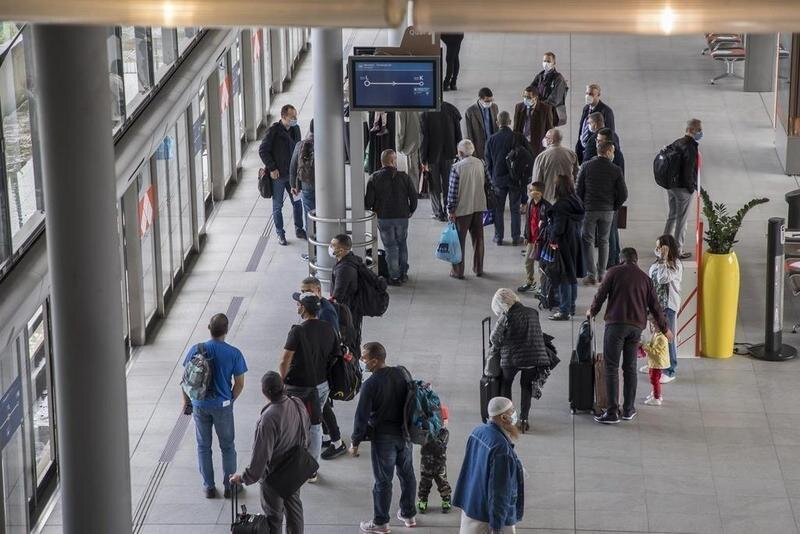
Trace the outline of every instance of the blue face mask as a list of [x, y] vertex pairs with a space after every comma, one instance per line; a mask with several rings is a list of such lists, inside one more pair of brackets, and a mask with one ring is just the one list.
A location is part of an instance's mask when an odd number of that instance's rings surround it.
[[703, 132], [701, 131], [696, 133], [695, 132], [694, 138], [697, 142], [701, 141], [703, 137]]
[[524, 100], [523, 101], [526, 107], [532, 107], [533, 105], [533, 100], [529, 98], [524, 98]]
[[511, 424], [515, 426], [516, 426], [519, 421], [519, 417], [517, 411], [515, 410], [511, 415]]
[[293, 127], [298, 125], [298, 120], [296, 119], [290, 119], [288, 122], [289, 127]]
[[369, 371], [366, 364], [363, 360], [359, 359], [359, 364], [362, 374], [365, 373], [369, 372]]

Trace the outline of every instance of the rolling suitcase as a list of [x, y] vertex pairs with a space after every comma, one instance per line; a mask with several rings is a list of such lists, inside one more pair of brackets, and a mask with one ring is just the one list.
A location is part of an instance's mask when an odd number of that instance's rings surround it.
[[266, 516], [262, 514], [249, 514], [245, 505], [241, 505], [241, 513], [238, 509], [238, 495], [239, 491], [234, 490], [232, 493], [231, 503], [232, 507], [231, 524], [231, 534], [269, 534], [270, 531]]
[[491, 318], [487, 317], [482, 320], [482, 360], [483, 364], [482, 371], [482, 376], [480, 382], [480, 409], [482, 421], [485, 423], [488, 419], [488, 404], [491, 399], [500, 395], [501, 385], [501, 380], [499, 376], [495, 377], [488, 376], [484, 373], [486, 366], [486, 356], [487, 340], [491, 331]]
[[574, 329], [573, 331], [573, 348], [569, 368], [569, 402], [572, 413], [589, 412], [593, 410], [595, 400], [594, 395], [595, 369], [592, 357], [588, 358], [580, 359], [578, 351], [574, 348]]

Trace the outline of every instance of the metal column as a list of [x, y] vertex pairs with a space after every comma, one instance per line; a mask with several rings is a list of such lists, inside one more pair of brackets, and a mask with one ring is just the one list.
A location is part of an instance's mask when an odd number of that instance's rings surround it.
[[[365, 145], [363, 124], [367, 121], [367, 112], [352, 111], [350, 115], [349, 127], [350, 137], [350, 153], [351, 157], [350, 172], [350, 196], [351, 216], [354, 221], [365, 217], [365, 206], [364, 201], [365, 197], [366, 177], [362, 163], [364, 159]], [[361, 242], [366, 241], [365, 237], [367, 225], [363, 222], [352, 222], [352, 233], [354, 241]], [[363, 258], [366, 254], [366, 246], [357, 246], [353, 248], [355, 253]], [[377, 250], [372, 250], [373, 259], [377, 259]]]
[[747, 34], [745, 38], [745, 49], [746, 53], [745, 62], [743, 91], [748, 92], [769, 92], [773, 90], [774, 86], [777, 48], [777, 34]]
[[111, 96], [109, 88], [106, 44], [107, 28], [90, 26], [34, 25], [33, 33], [36, 79], [35, 96], [37, 101], [45, 198], [49, 269], [51, 284], [54, 362], [63, 521], [63, 532], [70, 534], [131, 532], [131, 497], [125, 364], [116, 205], [114, 157], [111, 129]]
[[[325, 29], [313, 28], [312, 33], [312, 65], [313, 77], [312, 100], [314, 107], [314, 139], [316, 216], [326, 219], [344, 219], [346, 215], [345, 192], [343, 121], [343, 76], [342, 35], [341, 29]], [[317, 240], [321, 242], [329, 242], [335, 235], [344, 231], [344, 224], [326, 223], [319, 223], [317, 230]], [[323, 268], [333, 268], [333, 260], [329, 257], [326, 249], [318, 250], [317, 255], [318, 265]]]

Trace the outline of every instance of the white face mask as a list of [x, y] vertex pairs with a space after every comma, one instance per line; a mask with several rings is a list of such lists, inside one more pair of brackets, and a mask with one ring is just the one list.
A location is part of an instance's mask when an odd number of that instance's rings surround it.
[[542, 144], [543, 148], [548, 148], [549, 146], [547, 139], [548, 138], [543, 138], [542, 140]]
[[655, 257], [660, 259], [661, 257], [661, 252], [659, 248], [657, 246], [654, 250], [654, 255], [657, 256]]
[[519, 421], [519, 417], [517, 411], [515, 410], [511, 415], [511, 424], [516, 426]]
[[585, 103], [588, 105], [592, 105], [594, 101], [594, 97], [590, 95], [585, 95]]
[[548, 72], [553, 68], [553, 64], [549, 62], [543, 62], [542, 65], [543, 69], [547, 72]]
[[483, 108], [487, 109], [491, 107], [492, 106], [492, 102], [491, 101], [487, 102], [482, 100], [479, 100], [479, 105]]
[[335, 251], [333, 245], [329, 245], [328, 249], [328, 253], [330, 257], [335, 259], [336, 258]]
[[530, 98], [524, 98], [524, 101], [523, 101], [526, 107], [532, 107], [533, 105], [533, 100]]

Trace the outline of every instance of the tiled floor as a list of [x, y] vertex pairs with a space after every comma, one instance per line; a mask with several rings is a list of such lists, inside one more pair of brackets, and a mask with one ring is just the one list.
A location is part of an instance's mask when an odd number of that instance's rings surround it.
[[[770, 364], [738, 356], [725, 361], [681, 359], [678, 381], [665, 387], [665, 405], [660, 408], [641, 407], [636, 421], [609, 428], [568, 412], [566, 363], [555, 371], [533, 411], [533, 429], [516, 447], [526, 467], [525, 517], [518, 531], [542, 533], [637, 532], [798, 534], [800, 506], [800, 361]], [[706, 83], [722, 66], [700, 56], [701, 38], [649, 38], [620, 36], [511, 35], [468, 34], [462, 52], [461, 91], [445, 95], [463, 111], [483, 84], [492, 86], [501, 109], [510, 109], [547, 50], [557, 52], [560, 70], [571, 80], [569, 125], [563, 131], [573, 143], [585, 82], [600, 81], [606, 101], [613, 107], [628, 167], [630, 229], [621, 233], [623, 242], [640, 248], [645, 262], [665, 218], [663, 194], [652, 182], [650, 163], [657, 148], [679, 136], [688, 116], [704, 119], [704, 180], [716, 200], [739, 204], [755, 195], [769, 196], [773, 202], [753, 210], [741, 234], [742, 297], [738, 332], [740, 341], [759, 342], [763, 327], [764, 236], [767, 217], [785, 213], [782, 194], [797, 187], [796, 180], [782, 175], [772, 141], [769, 95], [742, 93], [738, 82], [725, 80], [715, 87]], [[210, 220], [207, 244], [154, 342], [138, 351], [128, 380], [132, 481], [135, 511], [150, 481], [158, 482], [156, 495], [144, 518], [142, 533], [228, 533], [229, 501], [202, 499], [191, 424], [172, 462], [157, 472], [159, 458], [180, 415], [179, 360], [188, 345], [204, 338], [208, 316], [228, 309], [235, 297], [243, 297], [229, 339], [243, 350], [250, 367], [245, 390], [236, 408], [240, 468], [248, 463], [253, 429], [262, 403], [257, 380], [264, 371], [275, 368], [286, 333], [296, 319], [290, 293], [308, 271], [299, 256], [305, 245], [293, 239], [288, 248], [277, 247], [273, 235], [253, 272], [246, 271], [268, 222], [269, 203], [258, 198], [255, 181], [258, 159], [251, 146], [246, 156], [244, 180]], [[518, 248], [487, 246], [486, 278], [457, 281], [447, 277], [447, 267], [433, 259], [432, 249], [440, 230], [423, 203], [410, 227], [411, 284], [392, 290], [391, 307], [384, 318], [364, 322], [365, 340], [380, 340], [388, 347], [390, 363], [404, 363], [418, 376], [429, 379], [451, 409], [450, 481], [456, 481], [467, 434], [478, 421], [477, 381], [480, 374], [480, 319], [490, 313], [489, 301], [496, 287], [519, 285], [522, 268]], [[359, 520], [371, 517], [371, 470], [367, 453], [358, 459], [342, 458], [322, 465], [320, 483], [303, 488], [307, 533], [356, 533]], [[298, 106], [303, 130], [312, 116], [308, 58], [285, 94], [278, 95], [274, 105], [291, 102]], [[418, 532], [457, 532], [458, 514], [440, 515], [432, 498], [433, 512], [419, 518]], [[555, 336], [563, 360], [569, 355], [572, 324], [543, 321], [545, 330]], [[340, 403], [335, 407], [344, 433], [351, 431], [353, 403]], [[378, 31], [359, 31], [354, 42], [366, 45], [384, 38]], [[249, 509], [258, 510], [258, 491], [253, 486], [244, 496]], [[579, 310], [584, 310], [593, 292], [579, 289]], [[45, 532], [60, 532], [58, 508]], [[797, 345], [797, 336], [788, 333], [784, 341]], [[639, 397], [646, 395], [647, 384], [640, 384]], [[796, 309], [787, 307], [787, 323]]]

